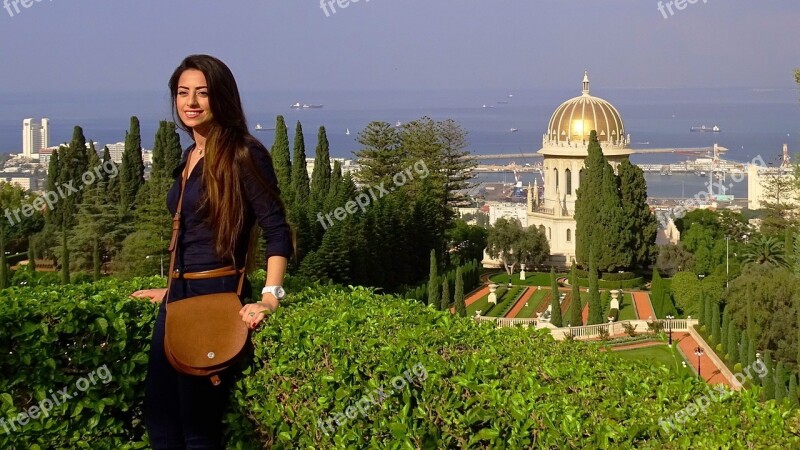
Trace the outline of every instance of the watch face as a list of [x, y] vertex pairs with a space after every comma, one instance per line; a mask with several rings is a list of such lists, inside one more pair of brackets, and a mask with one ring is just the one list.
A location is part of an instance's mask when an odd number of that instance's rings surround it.
[[278, 286], [275, 290], [275, 295], [279, 300], [285, 297], [285, 291], [282, 287]]

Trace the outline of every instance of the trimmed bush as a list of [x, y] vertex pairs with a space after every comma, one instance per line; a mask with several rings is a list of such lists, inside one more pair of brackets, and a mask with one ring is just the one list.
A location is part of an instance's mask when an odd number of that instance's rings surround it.
[[[668, 376], [660, 369], [598, 351], [595, 344], [556, 342], [544, 331], [510, 328], [499, 329], [393, 296], [377, 295], [365, 288], [316, 287], [294, 292], [253, 336], [255, 350], [252, 365], [234, 387], [231, 410], [226, 415], [230, 448], [335, 448], [720, 448], [736, 442], [747, 448], [798, 448], [800, 438], [791, 434], [793, 417], [775, 403], [759, 404], [756, 391], [745, 391], [713, 404], [695, 419], [664, 428], [661, 423], [685, 408], [685, 402], [646, 400], [699, 398], [708, 388], [694, 379]], [[74, 385], [76, 380], [104, 365], [111, 371], [111, 382], [93, 386], [14, 433], [0, 433], [0, 448], [69, 448], [128, 449], [149, 447], [141, 418], [142, 387], [155, 307], [146, 301], [128, 299], [131, 291], [164, 282], [158, 279], [127, 282], [107, 281], [86, 285], [13, 289], [0, 292], [0, 417], [8, 419], [55, 390]]]
[[632, 272], [621, 272], [623, 273], [616, 272], [611, 273], [601, 273], [601, 279], [613, 282], [616, 281], [616, 282], [620, 281], [631, 280], [636, 278], [636, 274]]
[[[600, 289], [631, 289], [638, 288], [644, 285], [644, 280], [641, 276], [630, 280], [618, 281], [598, 280], [598, 285]], [[580, 287], [588, 287], [589, 283], [588, 278], [582, 278], [578, 277], [578, 283]]]

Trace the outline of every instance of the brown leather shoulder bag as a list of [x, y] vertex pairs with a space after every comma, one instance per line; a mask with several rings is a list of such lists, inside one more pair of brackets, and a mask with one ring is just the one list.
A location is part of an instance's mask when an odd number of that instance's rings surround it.
[[[234, 266], [202, 272], [184, 273], [175, 270], [175, 265], [183, 196], [188, 175], [188, 159], [182, 174], [180, 195], [172, 224], [172, 236], [169, 249], [171, 253], [167, 294], [164, 299], [166, 310], [164, 349], [167, 359], [175, 370], [183, 374], [198, 376], [208, 376], [213, 385], [218, 385], [221, 381], [218, 374], [235, 363], [243, 353], [249, 337], [249, 330], [239, 315], [242, 304], [240, 299], [246, 269], [238, 269]], [[186, 298], [173, 302], [168, 302], [173, 278], [204, 279], [238, 274], [240, 275], [237, 291], [204, 295]]]

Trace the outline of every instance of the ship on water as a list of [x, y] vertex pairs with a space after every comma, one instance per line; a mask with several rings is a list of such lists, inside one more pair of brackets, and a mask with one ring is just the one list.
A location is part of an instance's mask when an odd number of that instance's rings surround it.
[[699, 127], [691, 127], [690, 130], [692, 132], [712, 132], [717, 133], [721, 132], [719, 126], [707, 127], [703, 125]]

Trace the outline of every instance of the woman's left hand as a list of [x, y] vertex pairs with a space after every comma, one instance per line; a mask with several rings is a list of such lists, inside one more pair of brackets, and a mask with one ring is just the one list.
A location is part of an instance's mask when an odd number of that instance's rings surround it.
[[[250, 303], [243, 306], [239, 313], [243, 320], [247, 325], [249, 329], [255, 329], [266, 317], [268, 315], [277, 309], [277, 304], [272, 307], [270, 305], [266, 300], [258, 303]], [[267, 295], [263, 296], [267, 298]]]

